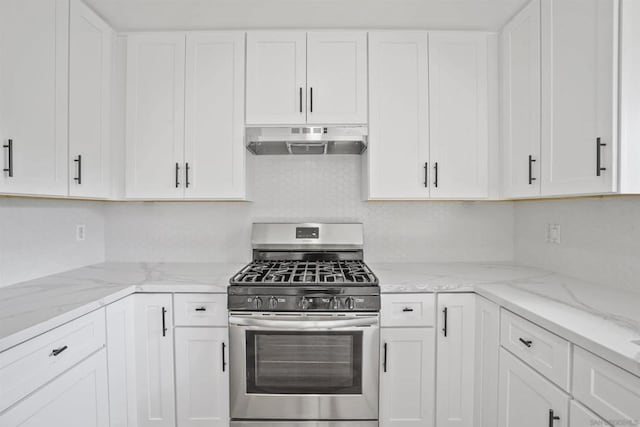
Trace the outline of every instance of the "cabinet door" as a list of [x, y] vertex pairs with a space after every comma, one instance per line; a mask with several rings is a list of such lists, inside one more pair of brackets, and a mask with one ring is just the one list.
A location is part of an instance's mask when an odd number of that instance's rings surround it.
[[500, 332], [500, 307], [496, 304], [476, 294], [476, 317], [475, 321], [476, 337], [475, 382], [474, 427], [496, 427], [498, 415], [498, 386], [499, 364]]
[[434, 328], [381, 328], [380, 406], [380, 427], [404, 426], [427, 427], [434, 425], [434, 400], [435, 384], [434, 380], [435, 346]]
[[576, 400], [571, 400], [570, 407], [570, 420], [569, 427], [591, 427], [595, 426], [604, 427], [610, 427], [611, 425], [603, 419], [595, 414], [591, 411], [580, 404]]
[[501, 348], [500, 353], [499, 420], [498, 427], [536, 427], [543, 426], [568, 427], [568, 408], [569, 398], [561, 390], [507, 351]]
[[107, 367], [104, 348], [86, 359], [12, 407], [0, 415], [0, 425], [15, 427], [33, 427], [54, 426], [77, 427], [109, 427]]
[[475, 294], [438, 294], [437, 370], [436, 405], [436, 426], [441, 427], [471, 427], [473, 423], [474, 399], [475, 330]]
[[229, 425], [229, 386], [228, 363], [228, 328], [190, 328], [176, 328], [175, 336], [176, 364], [177, 422], [180, 427], [210, 427], [217, 426], [224, 427]]
[[503, 61], [502, 67], [503, 91], [503, 127], [505, 191], [507, 197], [527, 197], [540, 195], [540, 186], [541, 114], [540, 110], [541, 96], [540, 5], [540, 0], [533, 0], [504, 28], [501, 37]]
[[[557, 195], [604, 193], [615, 191], [617, 184], [615, 162], [617, 155], [617, 64], [618, 0], [542, 0], [542, 181], [542, 195]], [[598, 142], [607, 145], [598, 147]]]
[[488, 198], [488, 155], [489, 151], [488, 82], [488, 48], [489, 36], [485, 33], [459, 33], [438, 32], [429, 34], [430, 140], [431, 176], [431, 198]]
[[14, 193], [40, 195], [67, 195], [68, 75], [69, 0], [3, 0], [0, 4], [0, 139], [2, 147], [2, 172], [0, 176], [0, 191], [4, 193]]
[[136, 336], [135, 332], [135, 296], [130, 296], [111, 304], [106, 307], [107, 359], [108, 363], [110, 427], [135, 427], [137, 420], [137, 407], [135, 385], [135, 370], [136, 366], [135, 349]]
[[195, 33], [187, 35], [186, 49], [185, 162], [185, 198], [244, 198], [245, 182], [245, 152], [243, 136], [244, 130], [244, 32], [228, 33]]
[[130, 198], [182, 198], [184, 194], [184, 172], [183, 167], [184, 145], [184, 82], [185, 60], [185, 36], [178, 34], [129, 35], [127, 57], [127, 112], [126, 135], [126, 196]]
[[247, 93], [246, 120], [247, 124], [302, 124], [306, 122], [306, 32], [270, 31], [268, 32], [248, 32], [247, 37], [247, 60], [246, 83]]
[[135, 364], [136, 385], [138, 412], [138, 427], [174, 427], [175, 421], [173, 336], [172, 311], [172, 296], [168, 294], [135, 294], [135, 301]]
[[369, 55], [370, 137], [369, 146], [365, 154], [368, 161], [368, 198], [373, 199], [424, 199], [428, 197], [427, 178], [427, 167], [429, 160], [429, 124], [428, 119], [429, 103], [428, 36], [426, 32], [371, 32], [369, 36]]
[[343, 32], [324, 31], [307, 33], [307, 78], [308, 100], [307, 119], [308, 123], [321, 124], [358, 124], [367, 122], [367, 32]]
[[69, 102], [69, 196], [104, 198], [109, 197], [109, 139], [110, 133], [109, 129], [111, 80], [111, 57], [113, 33], [109, 26], [90, 9], [79, 0], [73, 0], [71, 4], [70, 25]]

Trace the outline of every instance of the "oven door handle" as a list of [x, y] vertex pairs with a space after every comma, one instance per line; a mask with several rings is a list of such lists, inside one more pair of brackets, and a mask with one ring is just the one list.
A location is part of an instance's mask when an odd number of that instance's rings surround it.
[[229, 316], [229, 325], [239, 326], [258, 327], [268, 329], [287, 329], [291, 330], [312, 329], [332, 329], [354, 327], [365, 327], [378, 326], [379, 321], [378, 317], [348, 319], [344, 320], [283, 320], [261, 319], [249, 318]]

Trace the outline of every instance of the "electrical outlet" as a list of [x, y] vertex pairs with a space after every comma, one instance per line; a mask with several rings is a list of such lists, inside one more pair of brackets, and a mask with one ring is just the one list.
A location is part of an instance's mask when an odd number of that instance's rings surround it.
[[85, 225], [77, 225], [76, 228], [76, 240], [79, 241], [84, 241], [86, 236], [86, 229]]
[[546, 242], [552, 244], [560, 244], [561, 240], [561, 226], [558, 224], [546, 224], [545, 239]]

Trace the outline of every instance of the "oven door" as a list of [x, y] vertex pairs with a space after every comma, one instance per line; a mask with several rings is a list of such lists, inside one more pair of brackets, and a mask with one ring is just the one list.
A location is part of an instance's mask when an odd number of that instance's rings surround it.
[[229, 318], [230, 330], [230, 394], [232, 419], [361, 420], [378, 420], [378, 411], [379, 314], [308, 314], [302, 313], [252, 314], [246, 315], [231, 313]]

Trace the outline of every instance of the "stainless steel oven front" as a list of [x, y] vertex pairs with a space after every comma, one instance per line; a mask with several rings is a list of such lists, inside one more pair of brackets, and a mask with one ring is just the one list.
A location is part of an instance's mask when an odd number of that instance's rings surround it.
[[377, 426], [378, 411], [379, 317], [379, 313], [302, 313], [292, 312], [264, 313], [231, 312], [229, 316], [230, 334], [230, 389], [231, 419], [236, 420], [350, 420], [355, 422], [372, 421]]

